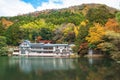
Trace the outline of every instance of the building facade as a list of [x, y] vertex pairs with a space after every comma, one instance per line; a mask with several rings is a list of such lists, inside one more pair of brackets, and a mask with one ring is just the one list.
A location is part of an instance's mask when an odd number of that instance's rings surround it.
[[26, 40], [25, 42], [24, 40], [24, 42], [20, 44], [19, 49], [18, 55], [22, 55], [35, 56], [70, 56], [68, 55], [72, 54], [72, 50], [70, 46], [67, 44], [56, 44], [46, 43], [48, 44], [42, 43], [31, 43], [31, 42]]

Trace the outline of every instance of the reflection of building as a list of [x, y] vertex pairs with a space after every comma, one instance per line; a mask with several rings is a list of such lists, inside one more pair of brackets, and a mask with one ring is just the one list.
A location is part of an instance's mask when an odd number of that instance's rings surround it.
[[69, 59], [71, 58], [67, 59], [69, 58], [54, 58], [46, 57], [48, 58], [44, 57], [19, 57], [15, 58], [13, 57], [9, 60], [11, 65], [18, 65], [19, 63], [19, 66], [20, 70], [21, 70], [27, 73], [28, 72], [40, 70], [44, 71], [59, 70], [63, 70], [74, 69], [75, 68], [73, 64], [74, 59]]
[[47, 43], [49, 44], [39, 43], [30, 43], [30, 42], [26, 40], [26, 41], [23, 42], [19, 47], [19, 52], [17, 53], [14, 52], [13, 55], [18, 54], [16, 55], [20, 55], [35, 56], [69, 56], [72, 52], [72, 50], [68, 44], [53, 44]]

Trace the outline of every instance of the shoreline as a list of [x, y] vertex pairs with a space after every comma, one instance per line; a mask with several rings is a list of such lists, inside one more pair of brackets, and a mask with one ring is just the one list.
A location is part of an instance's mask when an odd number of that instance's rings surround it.
[[101, 58], [105, 56], [102, 54], [95, 54], [91, 55], [87, 54], [86, 56], [85, 54], [85, 57], [92, 58]]

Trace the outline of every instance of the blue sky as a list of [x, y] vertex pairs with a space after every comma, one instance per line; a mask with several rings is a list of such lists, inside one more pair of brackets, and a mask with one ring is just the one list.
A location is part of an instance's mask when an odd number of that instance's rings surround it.
[[36, 11], [39, 11], [47, 9], [55, 9], [66, 8], [72, 6], [84, 4], [93, 3], [105, 4], [106, 5], [120, 10], [120, 0], [0, 0], [0, 16], [15, 16], [20, 14], [24, 14]]
[[27, 3], [30, 3], [34, 8], [38, 8], [37, 7], [42, 5], [42, 3], [50, 1], [48, 0], [21, 0]]
[[[40, 6], [43, 4], [41, 3], [45, 3], [46, 1], [46, 3], [50, 1], [48, 0], [21, 0], [27, 3], [30, 3], [35, 9]], [[57, 4], [61, 4], [64, 3], [60, 0], [54, 0], [53, 3]]]

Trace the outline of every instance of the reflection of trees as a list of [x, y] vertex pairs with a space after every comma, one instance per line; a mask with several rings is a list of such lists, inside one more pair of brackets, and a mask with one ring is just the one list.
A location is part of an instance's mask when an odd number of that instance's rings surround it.
[[[27, 73], [23, 72], [20, 68], [19, 61], [13, 65], [12, 63], [12, 65], [8, 65], [8, 63], [5, 64], [1, 63], [0, 65], [5, 67], [4, 69], [4, 73], [2, 74], [1, 70], [0, 72], [1, 73], [0, 76], [0, 80], [120, 80], [120, 75], [119, 77], [120, 71], [119, 73], [120, 69], [120, 64], [118, 64], [114, 62], [107, 59], [93, 59], [93, 63], [91, 64], [87, 61], [89, 60], [85, 58], [73, 59], [66, 59], [62, 58], [61, 60], [58, 58], [56, 58], [55, 60], [57, 65], [60, 65], [56, 67], [63, 67], [61, 66], [68, 67], [63, 65], [67, 64], [71, 64], [67, 62], [69, 62], [69, 60], [73, 62], [75, 67], [74, 68], [74, 69], [69, 68], [65, 69], [61, 69], [57, 70], [56, 69], [50, 70], [43, 70], [42, 67], [39, 66], [37, 64], [39, 64], [42, 60], [38, 58], [36, 63], [34, 62], [33, 58], [30, 59], [27, 60], [30, 61], [29, 60], [33, 61], [31, 65], [30, 63], [28, 66], [32, 65], [31, 69], [36, 68], [32, 66], [37, 65], [37, 67], [40, 69], [35, 70], [31, 70], [31, 72]], [[48, 68], [51, 66], [45, 65], [51, 63], [50, 59], [47, 61], [46, 59], [43, 60], [46, 68], [47, 66]], [[64, 63], [66, 64], [60, 64], [59, 64], [62, 59], [62, 62]], [[27, 64], [26, 63], [29, 63], [27, 62], [28, 61], [24, 62], [27, 66]], [[53, 63], [55, 62], [53, 61], [52, 61]], [[1, 67], [0, 67], [0, 71], [1, 69]], [[20, 62], [22, 63], [24, 63], [22, 62]], [[58, 62], [57, 60], [58, 59]], [[3, 67], [2, 68], [3, 70]]]
[[104, 75], [104, 79], [109, 80], [120, 80], [120, 64], [114, 63], [113, 62], [112, 66], [107, 69], [106, 70], [106, 74], [107, 76]]
[[4, 80], [2, 79], [1, 79], [4, 75], [6, 71], [5, 72], [8, 62], [8, 58], [2, 57], [0, 57], [0, 80]]
[[[97, 71], [94, 71], [90, 70], [90, 72], [89, 72], [86, 80], [120, 80], [120, 75], [119, 77], [120, 72], [118, 71], [120, 71], [120, 67], [114, 68], [117, 66], [113, 65], [110, 67], [105, 67], [103, 66], [98, 68]], [[120, 66], [119, 64], [115, 64], [119, 66]]]
[[99, 60], [101, 59], [93, 59], [93, 64], [84, 63], [87, 61], [88, 63], [87, 59], [83, 59], [82, 61], [80, 60], [78, 68], [80, 69], [78, 70], [77, 71], [77, 78], [80, 80], [120, 80], [120, 75], [119, 77], [120, 71], [119, 73], [120, 69], [120, 64], [116, 64], [116, 63], [107, 59], [106, 60], [104, 59]]
[[11, 60], [9, 62], [10, 65], [14, 65], [19, 64], [19, 66], [20, 70], [26, 73], [28, 73], [32, 71], [32, 70], [36, 71], [40, 69], [40, 70], [45, 71], [59, 70], [63, 70], [74, 69], [75, 67], [73, 63], [73, 59], [63, 58], [51, 58], [47, 57], [49, 58], [41, 57], [35, 57], [37, 58], [31, 57], [20, 57], [17, 59], [11, 58]]
[[[76, 69], [72, 70], [63, 71], [65, 70], [56, 71], [56, 70], [52, 72], [52, 75], [51, 72], [43, 73], [41, 75], [41, 70], [37, 71], [37, 75], [38, 75], [40, 79], [48, 80], [62, 80], [60, 79], [65, 80], [120, 80], [119, 73], [120, 75], [120, 66], [119, 68], [120, 64], [116, 64], [115, 62], [105, 59], [107, 60], [103, 59], [93, 59], [93, 64], [89, 64], [88, 59], [83, 58], [83, 59], [74, 60], [75, 66], [76, 64]], [[45, 77], [42, 77], [43, 76]], [[49, 79], [48, 78], [49, 76]]]
[[104, 80], [104, 77], [107, 75], [104, 75], [108, 72], [107, 71], [106, 67], [100, 67], [102, 68], [98, 68], [97, 71], [93, 71], [89, 70], [91, 71], [89, 72], [86, 80]]

